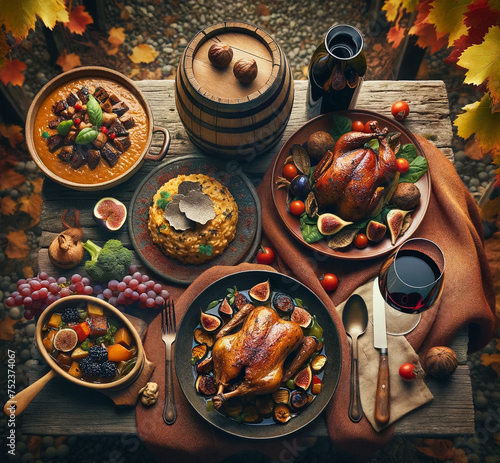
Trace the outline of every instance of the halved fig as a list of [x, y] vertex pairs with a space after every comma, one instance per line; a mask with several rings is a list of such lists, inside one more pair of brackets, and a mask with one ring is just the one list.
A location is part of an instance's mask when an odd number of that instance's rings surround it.
[[127, 217], [127, 210], [124, 204], [120, 201], [111, 197], [105, 197], [97, 202], [93, 210], [93, 217], [97, 224], [109, 231], [118, 231], [124, 224]]
[[202, 374], [206, 374], [212, 371], [213, 369], [213, 358], [211, 357], [207, 357], [196, 365], [196, 369], [197, 373]]
[[312, 373], [311, 368], [308, 364], [306, 368], [305, 368], [297, 374], [294, 380], [295, 384], [299, 387], [304, 390], [308, 389], [311, 383], [312, 379]]
[[399, 237], [403, 224], [405, 216], [412, 211], [405, 211], [398, 209], [391, 209], [388, 213], [386, 218], [388, 229], [389, 227], [391, 238], [391, 244], [394, 245]]
[[194, 332], [194, 338], [197, 343], [202, 344], [206, 344], [209, 348], [213, 346], [214, 342], [213, 337], [203, 330], [199, 328], [196, 328]]
[[298, 411], [304, 409], [312, 400], [312, 396], [310, 396], [307, 392], [298, 390], [296, 391], [295, 391], [291, 394], [290, 403], [293, 408]]
[[227, 298], [224, 298], [224, 299], [218, 310], [219, 310], [219, 314], [223, 316], [227, 316], [231, 317], [233, 315], [234, 311], [230, 304], [228, 303]]
[[196, 360], [196, 361], [201, 360], [205, 357], [208, 352], [208, 348], [206, 344], [197, 344], [199, 345], [195, 345], [192, 349], [192, 358]]
[[200, 322], [202, 327], [206, 332], [211, 333], [216, 331], [221, 327], [223, 323], [222, 321], [218, 316], [201, 311]]
[[293, 310], [294, 306], [294, 304], [293, 299], [289, 296], [283, 293], [279, 292], [277, 292], [273, 297], [272, 302], [273, 306], [280, 311], [285, 313], [289, 313]]
[[66, 328], [58, 331], [55, 336], [53, 342], [54, 348], [62, 352], [68, 352], [75, 348], [78, 342], [78, 336], [75, 330], [70, 328]]
[[239, 292], [235, 295], [233, 306], [234, 304], [234, 307], [237, 311], [240, 310], [246, 305], [250, 303], [249, 299], [243, 294]]
[[204, 395], [209, 396], [215, 395], [217, 391], [217, 388], [214, 377], [210, 375], [200, 375], [196, 380], [195, 388], [197, 392]]
[[352, 224], [352, 222], [348, 222], [336, 215], [331, 213], [323, 213], [318, 218], [317, 224], [319, 232], [324, 235], [332, 235], [336, 233], [340, 230], [347, 225]]
[[366, 235], [368, 239], [373, 242], [378, 242], [382, 240], [385, 235], [387, 229], [386, 225], [375, 220], [371, 220], [368, 224], [366, 228]]
[[255, 300], [260, 302], [264, 302], [268, 300], [270, 296], [271, 292], [269, 281], [268, 279], [266, 282], [263, 282], [256, 285], [250, 289], [249, 294]]
[[308, 329], [312, 324], [313, 318], [308, 311], [303, 308], [296, 306], [293, 310], [290, 320], [296, 323], [303, 328]]

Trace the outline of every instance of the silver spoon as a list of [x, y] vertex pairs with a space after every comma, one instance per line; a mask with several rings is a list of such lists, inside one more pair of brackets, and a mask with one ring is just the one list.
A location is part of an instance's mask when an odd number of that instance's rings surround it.
[[358, 363], [358, 348], [357, 339], [366, 331], [368, 320], [368, 312], [365, 302], [361, 296], [353, 294], [346, 303], [342, 315], [342, 320], [347, 334], [352, 339], [351, 350], [351, 379], [350, 400], [348, 412], [350, 419], [354, 422], [358, 422], [362, 419], [363, 413], [360, 398], [359, 386]]

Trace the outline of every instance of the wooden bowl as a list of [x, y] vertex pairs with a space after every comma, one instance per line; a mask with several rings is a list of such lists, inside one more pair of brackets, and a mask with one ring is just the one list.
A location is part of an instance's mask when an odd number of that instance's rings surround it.
[[[154, 126], [152, 113], [148, 103], [143, 94], [133, 82], [123, 75], [115, 71], [101, 67], [88, 66], [77, 68], [56, 77], [46, 84], [35, 97], [28, 111], [26, 126], [26, 142], [31, 155], [34, 161], [43, 172], [51, 179], [60, 184], [73, 189], [84, 191], [93, 191], [109, 189], [123, 182], [132, 176], [142, 165], [145, 160], [161, 161], [167, 152], [170, 142], [170, 136], [168, 130], [162, 127]], [[139, 139], [145, 140], [144, 147], [127, 162], [127, 167], [117, 175], [111, 174], [107, 177], [105, 172], [94, 182], [89, 182], [89, 178], [92, 178], [93, 172], [86, 166], [81, 167], [83, 173], [81, 181], [63, 177], [70, 177], [61, 172], [57, 173], [44, 162], [43, 158], [36, 148], [35, 137], [41, 137], [41, 133], [35, 133], [35, 122], [39, 112], [53, 92], [64, 85], [79, 79], [104, 79], [120, 86], [130, 95], [135, 98], [144, 111], [148, 124], [147, 130], [142, 129], [145, 135]], [[152, 154], [148, 152], [154, 132], [161, 132], [164, 136], [164, 142], [158, 154]], [[107, 170], [112, 171], [113, 167]]]

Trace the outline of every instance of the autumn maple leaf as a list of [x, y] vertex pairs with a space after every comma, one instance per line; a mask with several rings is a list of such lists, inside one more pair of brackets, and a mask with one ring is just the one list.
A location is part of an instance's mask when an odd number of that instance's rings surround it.
[[33, 193], [29, 196], [24, 196], [19, 199], [21, 205], [20, 210], [29, 214], [32, 220], [31, 221], [30, 227], [35, 225], [39, 223], [42, 206], [43, 202], [42, 198], [40, 194]]
[[390, 43], [392, 43], [392, 47], [397, 49], [400, 45], [402, 40], [404, 39], [406, 31], [406, 28], [402, 28], [397, 25], [392, 27], [391, 28], [387, 34], [387, 38]]
[[29, 253], [30, 249], [27, 243], [27, 237], [23, 229], [18, 231], [10, 231], [7, 235], [7, 245], [5, 251], [6, 256], [10, 259], [22, 259], [26, 257]]
[[416, 44], [423, 49], [430, 47], [430, 53], [432, 54], [436, 52], [447, 45], [447, 40], [445, 36], [438, 37], [435, 26], [428, 22], [428, 16], [431, 9], [431, 4], [433, 0], [426, 0], [419, 3], [418, 8], [418, 13], [413, 25], [410, 29], [409, 34], [418, 36]]
[[119, 28], [112, 27], [109, 31], [108, 41], [112, 44], [116, 46], [120, 45], [121, 44], [125, 41], [125, 35], [124, 30], [126, 30], [122, 27], [117, 27]]
[[81, 66], [81, 61], [79, 56], [74, 53], [67, 54], [66, 48], [58, 58], [56, 62], [62, 69], [65, 72], [70, 70], [76, 67]]
[[6, 216], [13, 215], [17, 210], [17, 202], [9, 196], [6, 196], [1, 199], [0, 204], [0, 213]]
[[454, 41], [467, 33], [467, 27], [464, 21], [464, 14], [467, 10], [467, 7], [471, 0], [439, 0], [432, 3], [428, 17], [428, 21], [435, 26], [438, 36], [438, 37], [448, 35], [448, 45], [452, 46]]
[[85, 11], [84, 6], [78, 6], [73, 8], [69, 14], [69, 21], [65, 23], [66, 27], [73, 33], [81, 35], [85, 32], [87, 25], [92, 24], [93, 20], [89, 13]]
[[10, 84], [18, 86], [22, 86], [25, 78], [23, 73], [26, 69], [26, 64], [19, 60], [15, 59], [10, 61], [6, 61], [0, 69], [0, 79], [4, 85]]
[[128, 55], [131, 60], [135, 63], [149, 63], [155, 60], [159, 53], [153, 48], [149, 45], [145, 44], [140, 44], [134, 47], [132, 51], [132, 55]]
[[22, 127], [17, 125], [13, 124], [8, 125], [0, 122], [0, 135], [8, 139], [10, 144], [12, 148], [14, 148], [25, 139], [22, 133]]

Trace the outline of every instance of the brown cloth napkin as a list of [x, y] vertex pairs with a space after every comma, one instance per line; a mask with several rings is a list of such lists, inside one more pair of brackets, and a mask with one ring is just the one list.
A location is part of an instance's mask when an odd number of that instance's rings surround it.
[[[436, 147], [421, 137], [417, 137], [428, 160], [432, 184], [432, 193], [427, 213], [414, 236], [426, 237], [436, 242], [444, 252], [446, 263], [445, 285], [440, 306], [425, 312], [419, 325], [406, 339], [421, 356], [432, 346], [449, 344], [457, 332], [467, 324], [470, 328], [470, 350], [476, 350], [485, 345], [493, 335], [495, 302], [493, 283], [483, 248], [481, 223], [475, 203], [457, 175], [453, 166]], [[259, 187], [262, 210], [263, 231], [268, 242], [279, 256], [278, 265], [280, 272], [291, 274], [312, 289], [328, 308], [341, 336], [342, 370], [338, 388], [326, 412], [328, 430], [332, 440], [341, 449], [355, 453], [359, 456], [368, 456], [377, 448], [390, 441], [392, 434], [392, 426], [377, 433], [365, 418], [355, 425], [348, 417], [350, 363], [349, 346], [340, 317], [334, 306], [343, 301], [360, 286], [376, 276], [383, 257], [362, 262], [331, 259], [310, 251], [288, 234], [275, 209], [271, 194], [271, 169], [269, 169]], [[160, 383], [159, 404], [147, 410], [140, 404], [136, 409], [139, 435], [151, 451], [162, 461], [174, 461], [179, 458], [186, 462], [198, 460], [217, 461], [237, 452], [250, 448], [277, 455], [280, 460], [289, 459], [297, 443], [294, 436], [284, 440], [258, 443], [230, 437], [212, 427], [199, 417], [184, 399], [178, 383], [174, 382], [179, 417], [173, 427], [163, 424], [162, 413], [164, 394], [164, 346], [160, 339], [159, 321], [157, 317], [148, 330], [145, 347], [149, 359], [157, 365], [151, 380]], [[259, 267], [246, 264], [233, 268], [214, 267], [203, 274], [178, 298], [183, 290], [173, 287], [170, 292], [176, 299], [176, 308], [180, 315], [185, 311], [191, 300], [211, 282], [233, 271]], [[327, 295], [317, 278], [326, 272], [334, 272], [340, 278], [339, 288], [331, 295]]]
[[[406, 414], [432, 400], [433, 396], [424, 381], [425, 374], [419, 362], [419, 358], [410, 344], [403, 335], [387, 336], [390, 382], [390, 420], [387, 425], [381, 426], [375, 421], [375, 400], [380, 353], [374, 346], [373, 329], [373, 297], [372, 293], [374, 280], [371, 280], [357, 289], [352, 293], [360, 295], [366, 303], [369, 320], [365, 333], [358, 338], [358, 360], [360, 395], [363, 412], [375, 430], [379, 431], [395, 422]], [[415, 371], [417, 378], [410, 382], [404, 381], [399, 375], [399, 366], [405, 363], [412, 363], [416, 365]], [[395, 332], [406, 332], [405, 323], [401, 324], [397, 322], [391, 326]], [[341, 317], [345, 306], [345, 301], [339, 304], [336, 308]], [[414, 315], [402, 314], [408, 317], [415, 317]], [[402, 327], [405, 331], [399, 331]]]

